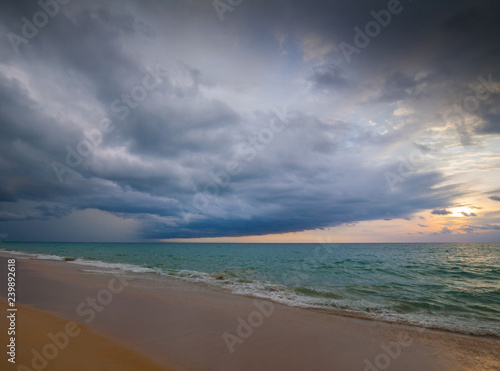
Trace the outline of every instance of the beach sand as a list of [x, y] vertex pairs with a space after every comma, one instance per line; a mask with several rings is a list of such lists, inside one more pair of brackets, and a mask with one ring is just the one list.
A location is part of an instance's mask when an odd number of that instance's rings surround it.
[[[342, 370], [500, 370], [500, 340], [495, 338], [475, 337], [447, 332], [331, 314], [319, 311], [290, 307], [265, 300], [236, 295], [169, 278], [155, 279], [131, 274], [115, 276], [102, 269], [65, 262], [16, 258], [17, 328], [17, 361], [27, 366], [31, 365], [32, 349], [40, 349], [51, 340], [46, 334], [62, 332], [69, 320], [76, 322], [83, 332], [70, 338], [66, 348], [58, 350], [58, 355], [48, 362], [46, 370], [160, 370]], [[2, 253], [0, 259], [0, 296], [6, 299], [7, 293], [7, 253]], [[4, 356], [1, 369], [13, 369]], [[6, 344], [8, 323], [1, 322]], [[6, 303], [2, 300], [2, 311], [6, 313]]]
[[[15, 364], [6, 363], [2, 358], [2, 370], [16, 370], [20, 369], [29, 370], [36, 370], [42, 368], [49, 370], [79, 371], [96, 370], [125, 370], [129, 371], [144, 370], [160, 371], [168, 369], [151, 361], [146, 357], [118, 343], [93, 332], [89, 327], [62, 319], [47, 312], [33, 309], [23, 305], [17, 305], [18, 315], [16, 334], [16, 351]], [[1, 328], [6, 329], [9, 325], [2, 316]], [[9, 344], [10, 336], [4, 335], [2, 344]], [[6, 308], [6, 301], [1, 299], [2, 308]], [[44, 352], [48, 354], [50, 359], [45, 359]], [[31, 363], [35, 357], [35, 364]], [[70, 336], [66, 333], [68, 328]], [[47, 335], [52, 334], [50, 339]]]

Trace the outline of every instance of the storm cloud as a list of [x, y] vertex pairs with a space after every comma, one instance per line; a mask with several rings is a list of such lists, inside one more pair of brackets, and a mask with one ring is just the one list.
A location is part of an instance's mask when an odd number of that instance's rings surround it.
[[[44, 10], [33, 1], [19, 1], [2, 7], [0, 19], [1, 44], [0, 81], [0, 232], [9, 233], [8, 239], [65, 240], [71, 231], [83, 239], [82, 225], [94, 218], [110, 225], [110, 236], [101, 228], [93, 239], [147, 239], [268, 235], [319, 229], [362, 221], [405, 218], [424, 210], [441, 216], [469, 191], [460, 175], [450, 174], [447, 154], [454, 148], [477, 148], [500, 135], [498, 104], [500, 75], [498, 46], [500, 5], [492, 1], [401, 2], [402, 9], [348, 63], [340, 43], [356, 44], [354, 27], [362, 28], [387, 6], [387, 1], [310, 1], [244, 2], [221, 20], [210, 1], [101, 2], [72, 0], [66, 4], [47, 1], [42, 3], [57, 4], [57, 11], [42, 27], [34, 15]], [[396, 187], [387, 182], [388, 171], [398, 179]], [[50, 232], [43, 232], [43, 223], [51, 224]]]

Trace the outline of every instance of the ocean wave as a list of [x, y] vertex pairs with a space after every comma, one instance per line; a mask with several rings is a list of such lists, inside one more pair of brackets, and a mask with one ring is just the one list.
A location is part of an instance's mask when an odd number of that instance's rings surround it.
[[[240, 282], [227, 275], [211, 274], [201, 272], [184, 270], [173, 276], [184, 281], [199, 282], [228, 291], [234, 294], [268, 299], [284, 305], [309, 309], [319, 309], [329, 311], [335, 314], [354, 316], [360, 318], [371, 319], [417, 326], [427, 328], [444, 330], [463, 334], [500, 337], [500, 326], [492, 327], [491, 323], [479, 323], [475, 320], [470, 321], [453, 315], [441, 315], [434, 313], [423, 314], [400, 310], [401, 303], [389, 304], [375, 303], [367, 300], [343, 298], [338, 294], [323, 290], [304, 287], [290, 287], [275, 283], [258, 281]], [[416, 310], [419, 306], [415, 305], [412, 309]], [[427, 310], [431, 307], [423, 305]]]
[[[442, 315], [438, 313], [418, 313], [421, 308], [432, 310], [432, 306], [416, 303], [406, 303], [402, 301], [394, 303], [376, 303], [368, 300], [343, 297], [341, 292], [333, 292], [312, 287], [294, 286], [287, 286], [282, 284], [253, 279], [239, 272], [224, 271], [210, 273], [184, 269], [178, 270], [153, 268], [131, 264], [99, 261], [79, 258], [66, 263], [101, 268], [97, 270], [89, 269], [81, 270], [88, 273], [111, 274], [124, 273], [156, 275], [173, 278], [191, 283], [200, 284], [235, 294], [267, 299], [284, 305], [309, 309], [321, 309], [336, 314], [354, 316], [360, 318], [371, 319], [455, 332], [463, 334], [500, 337], [500, 325], [494, 326], [490, 323], [482, 323], [452, 315]], [[65, 257], [54, 255], [28, 253], [16, 251], [0, 250], [24, 258], [31, 259], [64, 261]]]

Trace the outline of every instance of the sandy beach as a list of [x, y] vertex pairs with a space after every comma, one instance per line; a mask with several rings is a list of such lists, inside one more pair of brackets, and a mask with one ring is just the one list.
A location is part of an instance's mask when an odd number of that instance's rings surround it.
[[[60, 261], [16, 259], [16, 364], [9, 363], [4, 355], [1, 369], [9, 370], [287, 370], [500, 370], [500, 339], [464, 335], [344, 316], [312, 310], [290, 307], [265, 300], [231, 294], [178, 280], [130, 274], [115, 275], [103, 269]], [[7, 314], [7, 257], [13, 257], [3, 252], [0, 257], [0, 273], [4, 284], [0, 284], [1, 307]], [[2, 328], [5, 345], [9, 344], [7, 333], [9, 322], [3, 314]]]
[[[116, 342], [97, 334], [88, 327], [81, 324], [77, 324], [56, 316], [44, 311], [36, 310], [27, 306], [19, 305], [18, 311], [20, 315], [19, 324], [16, 332], [18, 352], [16, 356], [16, 365], [11, 364], [3, 365], [1, 369], [34, 370], [40, 369], [55, 370], [73, 370], [77, 371], [94, 370], [153, 370], [157, 371], [169, 369], [151, 361], [146, 357]], [[74, 336], [68, 336], [67, 338], [63, 335], [70, 326], [74, 326]], [[2, 299], [2, 308], [7, 304]], [[50, 359], [45, 358], [44, 353], [49, 355]], [[54, 352], [54, 344], [58, 349]], [[6, 323], [3, 319], [2, 325]]]

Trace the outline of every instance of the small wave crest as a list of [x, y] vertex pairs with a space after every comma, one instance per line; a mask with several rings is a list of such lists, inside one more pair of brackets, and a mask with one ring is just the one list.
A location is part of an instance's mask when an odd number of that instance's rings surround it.
[[0, 250], [1, 251], [26, 259], [48, 260], [64, 261], [64, 257], [58, 256], [57, 255], [41, 254], [29, 253], [11, 250]]
[[160, 269], [155, 269], [146, 267], [142, 267], [137, 265], [121, 263], [114, 263], [104, 262], [95, 260], [88, 260], [79, 258], [72, 261], [68, 261], [68, 263], [73, 264], [93, 266], [95, 267], [107, 269], [112, 269], [116, 271], [122, 272], [143, 273], [161, 273]]

